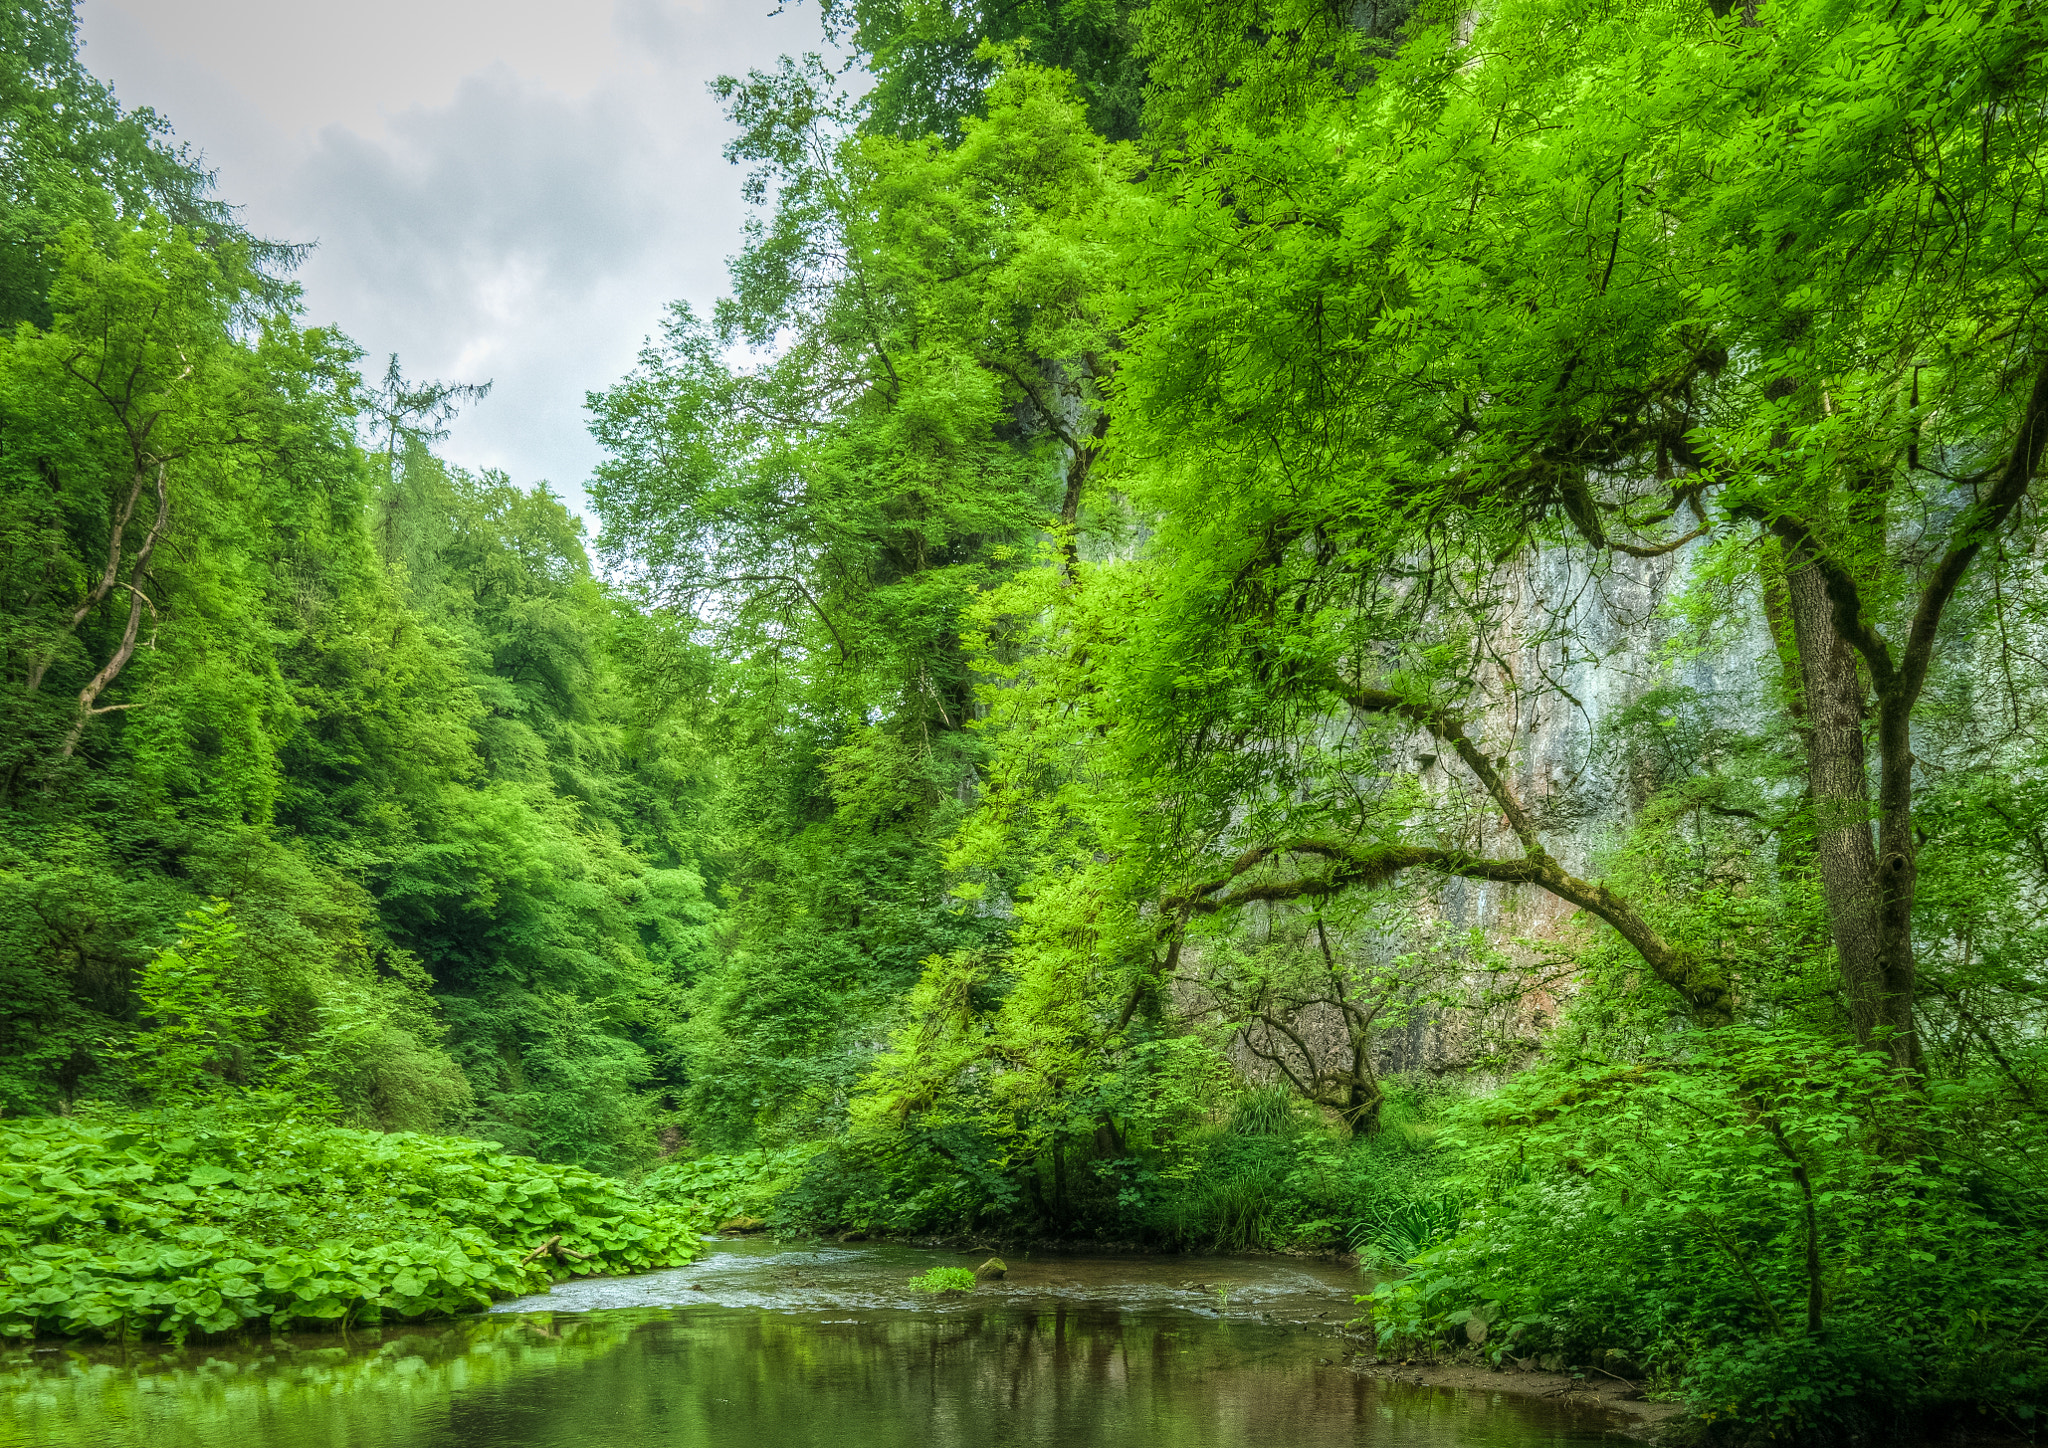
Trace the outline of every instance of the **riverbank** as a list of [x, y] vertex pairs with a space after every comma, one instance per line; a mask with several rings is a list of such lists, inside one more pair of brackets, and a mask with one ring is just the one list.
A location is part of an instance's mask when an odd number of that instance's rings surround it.
[[1684, 1404], [1674, 1400], [1645, 1398], [1642, 1386], [1619, 1379], [1608, 1381], [1582, 1374], [1502, 1367], [1484, 1363], [1423, 1361], [1380, 1357], [1370, 1347], [1347, 1349], [1342, 1362], [1349, 1372], [1372, 1381], [1469, 1392], [1507, 1393], [1536, 1400], [1555, 1401], [1596, 1408], [1627, 1420], [1623, 1429], [1629, 1437], [1654, 1443], [1688, 1415]]
[[[1641, 1386], [1622, 1379], [1606, 1379], [1595, 1373], [1556, 1372], [1460, 1360], [1440, 1361], [1377, 1355], [1370, 1347], [1355, 1346], [1341, 1363], [1347, 1372], [1373, 1383], [1464, 1393], [1498, 1393], [1608, 1413], [1618, 1419], [1615, 1430], [1629, 1438], [1663, 1448], [1706, 1442], [1701, 1421], [1681, 1400], [1645, 1397]], [[1962, 1426], [1948, 1432], [1903, 1439], [1868, 1439], [1889, 1448], [2037, 1448], [2040, 1439]]]
[[[986, 1238], [912, 1242], [897, 1240], [794, 1240], [751, 1234], [708, 1240], [702, 1257], [684, 1267], [620, 1278], [582, 1277], [494, 1307], [500, 1316], [547, 1311], [583, 1313], [688, 1306], [797, 1314], [840, 1325], [918, 1318], [953, 1324], [962, 1332], [996, 1319], [1061, 1322], [1142, 1321], [1162, 1315], [1277, 1335], [1274, 1357], [1326, 1377], [1392, 1390], [1482, 1397], [1559, 1409], [1581, 1428], [1672, 1446], [1712, 1441], [1684, 1401], [1644, 1395], [1648, 1383], [1590, 1366], [1548, 1371], [1531, 1359], [1493, 1364], [1474, 1348], [1383, 1351], [1358, 1323], [1358, 1296], [1372, 1284], [1352, 1260], [1308, 1254], [1184, 1255]], [[975, 1268], [993, 1254], [1001, 1257], [1007, 1272], [964, 1293], [934, 1298], [910, 1288], [909, 1279], [937, 1267]], [[1967, 1444], [1974, 1448], [2018, 1448], [2025, 1440], [1967, 1425], [1970, 1431], [1936, 1436], [1867, 1439], [1892, 1444]]]
[[[1177, 1448], [1336, 1448], [1390, 1432], [1408, 1448], [1579, 1448], [1623, 1438], [1668, 1445], [1699, 1441], [1682, 1404], [1635, 1397], [1638, 1385], [1598, 1374], [1500, 1368], [1458, 1352], [1433, 1360], [1382, 1354], [1353, 1324], [1356, 1269], [1324, 1259], [1009, 1252], [1004, 1276], [940, 1297], [910, 1286], [932, 1268], [980, 1266], [987, 1251], [887, 1243], [790, 1242], [759, 1236], [711, 1239], [691, 1264], [631, 1275], [578, 1277], [462, 1318], [327, 1333], [240, 1334], [198, 1348], [146, 1343], [0, 1348], [0, 1388], [26, 1415], [16, 1429], [0, 1428], [0, 1448], [201, 1448], [225, 1440], [260, 1448], [341, 1448], [346, 1427], [372, 1422], [387, 1448], [528, 1448], [537, 1441], [577, 1441], [601, 1422], [612, 1448], [892, 1447], [1008, 1441], [1071, 1448], [1135, 1448], [1171, 1437]], [[2013, 1442], [1979, 1435], [1974, 1448]]]
[[633, 1271], [688, 1261], [698, 1248], [700, 1221], [688, 1208], [649, 1202], [594, 1172], [507, 1155], [492, 1143], [449, 1137], [353, 1130], [303, 1115], [288, 1099], [145, 1113], [103, 1113], [94, 1119], [36, 1118], [0, 1122], [0, 1199], [9, 1209], [0, 1227], [0, 1338], [215, 1338], [263, 1329], [322, 1328], [453, 1316], [573, 1274]]

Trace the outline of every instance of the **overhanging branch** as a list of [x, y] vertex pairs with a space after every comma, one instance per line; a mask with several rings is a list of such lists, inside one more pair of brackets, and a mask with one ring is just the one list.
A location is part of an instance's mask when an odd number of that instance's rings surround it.
[[[1628, 901], [1604, 885], [1571, 875], [1545, 853], [1506, 861], [1428, 846], [1385, 844], [1360, 846], [1326, 839], [1302, 838], [1254, 848], [1239, 856], [1228, 871], [1162, 903], [1162, 916], [1171, 916], [1176, 933], [1184, 920], [1236, 910], [1250, 904], [1325, 899], [1352, 888], [1369, 888], [1386, 883], [1403, 870], [1419, 868], [1450, 876], [1511, 885], [1533, 885], [1598, 917], [1616, 930], [1658, 978], [1678, 992], [1702, 1025], [1726, 1024], [1732, 1013], [1732, 989], [1723, 972], [1663, 938]], [[1286, 879], [1262, 880], [1231, 888], [1236, 880], [1276, 859], [1304, 855], [1330, 861], [1329, 871]]]
[[2021, 500], [2039, 467], [2048, 438], [2048, 358], [2043, 358], [2010, 453], [1991, 491], [1964, 511], [1952, 533], [1951, 544], [1922, 591], [1908, 635], [1899, 683], [1908, 703], [1917, 698], [1931, 662], [1935, 633], [1944, 609], [1982, 546], [1994, 535]]
[[1395, 714], [1418, 724], [1455, 751], [1503, 813], [1515, 835], [1532, 858], [1548, 859], [1532, 820], [1494, 764], [1468, 735], [1461, 719], [1429, 704], [1415, 702], [1386, 690], [1363, 690], [1346, 693], [1346, 702], [1358, 712]]

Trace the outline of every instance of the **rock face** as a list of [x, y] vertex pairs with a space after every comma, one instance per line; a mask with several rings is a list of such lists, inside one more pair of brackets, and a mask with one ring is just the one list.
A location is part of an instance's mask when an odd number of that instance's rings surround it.
[[1001, 1279], [1007, 1276], [1007, 1266], [1000, 1258], [992, 1257], [973, 1270], [977, 1281], [987, 1281]]
[[[1656, 559], [1590, 559], [1582, 548], [1543, 549], [1501, 578], [1502, 604], [1485, 651], [1493, 662], [1479, 671], [1481, 706], [1468, 712], [1469, 728], [1535, 821], [1546, 845], [1569, 871], [1598, 879], [1639, 809], [1669, 769], [1625, 740], [1617, 722], [1655, 693], [1681, 700], [1727, 729], [1754, 728], [1768, 711], [1761, 697], [1773, 688], [1777, 657], [1756, 608], [1748, 622], [1724, 618], [1710, 637], [1693, 636], [1665, 610], [1690, 582], [1703, 551], [1697, 544]], [[1473, 979], [1468, 1004], [1454, 1010], [1411, 1010], [1375, 1044], [1381, 1072], [1467, 1070], [1475, 1059], [1513, 1060], [1518, 1049], [1532, 1049], [1573, 992], [1569, 978], [1521, 993], [1509, 1004], [1475, 1008], [1484, 983]], [[1451, 878], [1437, 882], [1417, 921], [1441, 939], [1476, 929], [1516, 965], [1533, 966], [1544, 942], [1563, 935], [1577, 908], [1539, 889]], [[1426, 787], [1446, 800], [1470, 789], [1470, 780], [1455, 759], [1416, 759]], [[1503, 817], [1488, 812], [1474, 819], [1481, 853], [1510, 858], [1521, 852]], [[1421, 737], [1416, 748], [1442, 755], [1441, 747]]]
[[[1722, 616], [1707, 637], [1692, 636], [1669, 607], [1692, 581], [1702, 552], [1697, 544], [1654, 559], [1589, 559], [1583, 549], [1551, 548], [1533, 554], [1494, 578], [1490, 622], [1463, 711], [1468, 732], [1526, 808], [1549, 851], [1572, 873], [1598, 879], [1638, 811], [1672, 769], [1625, 739], [1620, 721], [1660, 696], [1737, 731], [1757, 725], [1767, 712], [1762, 696], [1775, 687], [1776, 654], [1756, 608]], [[1478, 936], [1507, 963], [1537, 967], [1548, 943], [1566, 935], [1577, 908], [1537, 888], [1426, 876], [1405, 876], [1406, 912], [1329, 938], [1337, 953], [1357, 961], [1361, 978], [1398, 969], [1397, 960], [1432, 962], [1378, 1017], [1369, 1050], [1377, 1074], [1511, 1069], [1531, 1052], [1573, 993], [1574, 981], [1553, 970], [1531, 972], [1543, 982], [1515, 992], [1492, 991], [1485, 967], [1462, 943]], [[1419, 729], [1390, 764], [1416, 781], [1426, 802], [1420, 832], [1447, 828], [1476, 854], [1514, 859], [1522, 850], [1503, 816], [1481, 803], [1469, 770], [1440, 743]], [[1323, 1063], [1340, 1066], [1351, 1048], [1344, 1018], [1336, 1009], [1310, 1006], [1291, 1020], [1292, 1029]], [[1279, 1072], [1238, 1038], [1230, 1054], [1251, 1080], [1280, 1081]], [[1339, 716], [1327, 721], [1324, 746], [1337, 747], [1356, 722]], [[1246, 910], [1248, 937], [1269, 930], [1274, 916]], [[1189, 995], [1189, 1008], [1210, 1004]]]
[[[1722, 527], [1717, 535], [1648, 559], [1555, 544], [1519, 554], [1441, 606], [1468, 610], [1472, 633], [1455, 705], [1471, 742], [1515, 795], [1548, 853], [1582, 880], [1614, 881], [1628, 871], [1631, 834], [1652, 798], [1702, 783], [1700, 816], [1792, 817], [1806, 788], [1801, 716], [1787, 710], [1801, 683], [1783, 593], [1762, 583], [1781, 563], [1777, 542]], [[1359, 1045], [1372, 1075], [1504, 1077], [1530, 1062], [1581, 986], [1570, 957], [1598, 928], [1573, 905], [1534, 886], [1440, 877], [1415, 869], [1384, 891], [1346, 891], [1309, 936], [1302, 902], [1247, 904], [1229, 938], [1187, 940], [1166, 999], [1180, 1020], [1246, 1019], [1270, 1010], [1282, 1019], [1258, 1040], [1240, 1028], [1225, 1049], [1246, 1080], [1300, 1091], [1313, 1079], [1329, 1120], [1368, 1104], [1342, 1088], [1359, 1077]], [[2048, 528], [2029, 526], [1999, 538], [1950, 605], [1911, 737], [1917, 790], [1968, 777], [2039, 780], [2039, 742], [2048, 725]], [[1333, 799], [1355, 784], [1363, 819], [1385, 780], [1398, 780], [1414, 839], [1493, 859], [1517, 859], [1525, 848], [1454, 749], [1419, 728], [1347, 776], [1344, 762], [1329, 767]], [[1361, 717], [1335, 712], [1279, 748], [1338, 761], [1361, 733]], [[1285, 982], [1290, 952], [1343, 973], [1353, 1012]], [[1945, 529], [1967, 499], [1959, 490], [1925, 525]], [[1915, 522], [1902, 517], [1893, 541], [1901, 556], [1913, 556]], [[1757, 871], [1775, 871], [1774, 843], [1752, 851]], [[1713, 803], [1719, 775], [1739, 791], [1726, 809]], [[1731, 561], [1740, 548], [1762, 548], [1755, 571]], [[1269, 952], [1279, 966], [1247, 973], [1242, 961]], [[1701, 827], [1674, 823], [1663, 810], [1667, 843]], [[1135, 556], [1142, 528], [1106, 556]], [[1894, 609], [1883, 622], [1896, 644], [1906, 624]], [[1253, 1002], [1244, 982], [1283, 981]], [[1767, 620], [1775, 615], [1786, 636], [1782, 654]], [[1330, 833], [1343, 834], [1345, 816], [1332, 806]], [[1359, 904], [1371, 895], [1389, 903], [1371, 911]]]

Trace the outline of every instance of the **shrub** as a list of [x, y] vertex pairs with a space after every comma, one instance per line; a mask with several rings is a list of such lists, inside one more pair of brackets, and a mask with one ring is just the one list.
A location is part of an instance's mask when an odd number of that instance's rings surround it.
[[1302, 1109], [1286, 1092], [1250, 1091], [1235, 1104], [1223, 1129], [1211, 1133], [1193, 1152], [1190, 1172], [1158, 1189], [1141, 1233], [1189, 1250], [1227, 1251], [1349, 1248], [1368, 1258], [1400, 1262], [1451, 1233], [1457, 1223], [1457, 1194], [1445, 1181], [1454, 1160], [1435, 1146], [1436, 1100], [1397, 1083], [1382, 1112], [1380, 1131], [1369, 1137], [1348, 1139]]
[[1920, 1394], [1911, 1365], [1900, 1356], [1899, 1345], [1880, 1324], [1860, 1319], [1833, 1323], [1821, 1336], [1759, 1336], [1708, 1346], [1688, 1363], [1684, 1380], [1686, 1395], [1707, 1427], [1723, 1426], [1714, 1436], [1754, 1441], [1849, 1442], [1889, 1427], [1908, 1426], [1887, 1420], [1910, 1415]]
[[1719, 1441], [1840, 1442], [1965, 1404], [2025, 1423], [2042, 1399], [2048, 1277], [2038, 1252], [2040, 1123], [2014, 1116], [1960, 1130], [1940, 1102], [1891, 1072], [1885, 1057], [1800, 1032], [1735, 1028], [1679, 1039], [1636, 1060], [1545, 1064], [1463, 1109], [1461, 1200], [1454, 1233], [1412, 1256], [1405, 1276], [1379, 1284], [1366, 1300], [1381, 1342], [1425, 1346], [1483, 1341], [1485, 1353], [1599, 1364], [1621, 1357], [1676, 1387]]
[[807, 1143], [772, 1151], [764, 1149], [668, 1161], [653, 1169], [639, 1183], [640, 1194], [650, 1199], [693, 1208], [708, 1222], [715, 1224], [741, 1215], [766, 1219], [781, 1196], [802, 1176], [806, 1167], [822, 1148], [821, 1143]]
[[[180, 1111], [81, 1120], [33, 1119], [0, 1123], [0, 1334], [22, 1337], [40, 1334], [183, 1337], [267, 1324], [273, 1329], [432, 1317], [473, 1310], [568, 1275], [641, 1270], [691, 1260], [701, 1228], [691, 1212], [646, 1201], [590, 1171], [508, 1156], [491, 1143], [399, 1133], [386, 1135], [306, 1120], [281, 1098], [256, 1099]], [[556, 1237], [559, 1254], [533, 1252]]]
[[909, 1129], [856, 1131], [814, 1155], [778, 1202], [772, 1219], [781, 1227], [814, 1231], [849, 1230], [899, 1236], [944, 1232], [999, 1230], [1022, 1221], [1020, 1184], [992, 1159], [995, 1148], [969, 1130], [955, 1126], [932, 1130], [920, 1126]]

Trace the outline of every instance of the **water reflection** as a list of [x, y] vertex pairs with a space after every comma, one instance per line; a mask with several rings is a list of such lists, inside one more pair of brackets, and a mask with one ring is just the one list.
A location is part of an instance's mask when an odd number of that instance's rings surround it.
[[[1329, 1362], [1336, 1348], [1323, 1326], [1201, 1314], [1184, 1305], [1079, 1301], [1015, 1291], [929, 1310], [889, 1307], [794, 1310], [732, 1305], [504, 1314], [431, 1327], [186, 1351], [8, 1352], [0, 1368], [6, 1411], [0, 1448], [653, 1448], [1137, 1448], [1353, 1448], [1531, 1448], [1604, 1441], [1599, 1412], [1494, 1395], [1378, 1385]], [[789, 1270], [763, 1252], [759, 1272]]]
[[199, 1349], [121, 1348], [8, 1350], [0, 1361], [0, 1448], [315, 1448], [424, 1444], [423, 1425], [447, 1418], [459, 1399], [501, 1393], [524, 1381], [571, 1374], [620, 1351], [656, 1313], [595, 1315], [553, 1322], [548, 1316], [496, 1317], [343, 1336], [298, 1336]]

